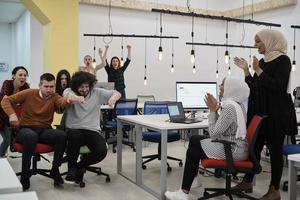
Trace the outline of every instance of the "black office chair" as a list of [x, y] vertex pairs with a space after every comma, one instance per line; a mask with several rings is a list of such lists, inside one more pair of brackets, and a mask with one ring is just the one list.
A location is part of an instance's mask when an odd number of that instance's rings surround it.
[[[116, 102], [113, 112], [113, 119], [111, 120], [104, 121], [102, 125], [102, 129], [105, 133], [105, 138], [107, 142], [108, 145], [112, 144], [113, 146], [113, 153], [116, 153], [117, 139], [116, 134], [117, 136], [117, 122], [116, 120], [117, 116], [122, 115], [136, 115], [137, 113], [137, 99], [124, 99]], [[122, 143], [128, 146], [130, 146], [135, 152], [135, 143], [132, 141], [130, 141], [130, 135], [132, 132], [133, 128], [134, 127], [130, 125], [126, 125], [124, 126], [123, 127], [123, 139]]]

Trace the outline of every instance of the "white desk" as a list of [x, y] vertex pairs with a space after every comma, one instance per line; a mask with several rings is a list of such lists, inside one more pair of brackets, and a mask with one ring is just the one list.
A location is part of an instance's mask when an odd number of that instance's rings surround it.
[[296, 200], [297, 194], [297, 188], [296, 190], [297, 182], [297, 168], [300, 169], [300, 154], [291, 154], [293, 155], [288, 155], [289, 169], [288, 174], [289, 178], [288, 183], [288, 199], [291, 200]]
[[38, 200], [38, 198], [36, 194], [36, 192], [32, 191], [30, 192], [15, 193], [5, 194], [0, 194], [0, 200]]
[[22, 192], [22, 186], [14, 171], [13, 170], [10, 165], [6, 158], [2, 158], [4, 159], [0, 159], [0, 194]]
[[[165, 199], [164, 194], [167, 188], [167, 182], [166, 178], [167, 168], [167, 135], [168, 131], [174, 130], [197, 129], [208, 128], [208, 121], [206, 120], [198, 123], [190, 124], [171, 123], [167, 121], [170, 117], [167, 115], [130, 115], [128, 116], [118, 116], [117, 119], [117, 172], [121, 175], [158, 198], [162, 200]], [[160, 188], [160, 192], [158, 193], [153, 190], [145, 185], [144, 186], [142, 175], [142, 128], [148, 128], [157, 131], [161, 133], [161, 167]], [[122, 141], [123, 137], [122, 130], [122, 126], [125, 124], [131, 124], [135, 126], [136, 134], [136, 178], [134, 181], [122, 173]]]

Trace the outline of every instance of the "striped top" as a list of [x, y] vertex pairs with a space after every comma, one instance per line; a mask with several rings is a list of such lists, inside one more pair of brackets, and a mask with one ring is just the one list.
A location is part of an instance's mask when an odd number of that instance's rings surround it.
[[[210, 138], [205, 139], [200, 141], [203, 149], [205, 153], [209, 158], [218, 159], [225, 159], [225, 153], [223, 144], [219, 143], [214, 143], [210, 141], [216, 139], [231, 141], [237, 144], [232, 146], [233, 160], [246, 160], [248, 157], [248, 144], [246, 139], [236, 138], [235, 139], [235, 135], [237, 130], [237, 116], [236, 111], [234, 105], [229, 104], [222, 108], [220, 115], [215, 112], [210, 113], [208, 117], [209, 123], [209, 130]], [[244, 116], [246, 116], [246, 111], [244, 106], [240, 104], [242, 108]]]

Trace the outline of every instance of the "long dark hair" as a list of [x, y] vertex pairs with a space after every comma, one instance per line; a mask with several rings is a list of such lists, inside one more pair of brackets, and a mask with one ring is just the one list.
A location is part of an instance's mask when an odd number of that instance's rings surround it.
[[119, 58], [117, 56], [113, 56], [115, 57], [112, 57], [110, 63], [110, 67], [112, 67], [112, 63], [113, 59], [117, 59], [119, 63], [118, 66], [118, 70], [121, 66], [121, 63]]
[[67, 79], [67, 84], [66, 88], [68, 88], [70, 84], [71, 77], [69, 72], [65, 69], [60, 70], [57, 74], [56, 79], [56, 93], [57, 93], [62, 96], [64, 89], [62, 88], [61, 81], [61, 77], [63, 74], [66, 75]]

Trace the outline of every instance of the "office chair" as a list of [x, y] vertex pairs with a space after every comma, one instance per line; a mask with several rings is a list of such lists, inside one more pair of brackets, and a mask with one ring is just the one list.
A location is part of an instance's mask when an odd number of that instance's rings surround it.
[[[102, 171], [101, 167], [89, 166], [85, 168], [85, 172], [84, 173], [87, 171], [95, 173], [98, 175], [102, 175], [106, 177], [106, 181], [107, 183], [110, 182], [110, 175], [106, 173], [102, 172]], [[64, 130], [62, 131], [67, 131], [65, 124], [65, 123], [67, 112], [65, 111], [61, 119], [61, 121], [60, 125], [55, 125], [57, 129]], [[85, 146], [81, 146], [79, 151], [80, 157], [81, 160], [82, 158], [82, 156], [86, 154], [90, 153], [90, 149], [87, 146], [83, 145]], [[80, 187], [85, 187], [85, 183], [82, 179], [81, 182], [76, 183], [79, 184]], [[67, 156], [65, 156], [63, 160], [66, 162], [67, 162]], [[60, 175], [65, 175], [68, 173], [66, 172], [65, 172]]]
[[[260, 117], [262, 116], [255, 115], [252, 119], [247, 129], [246, 139], [248, 140], [249, 148], [249, 159], [242, 161], [234, 161], [232, 154], [231, 147], [234, 143], [229, 141], [221, 140], [214, 140], [211, 142], [218, 142], [223, 144], [226, 158], [225, 160], [219, 160], [215, 159], [207, 158], [201, 160], [201, 165], [205, 168], [210, 168], [219, 169], [223, 170], [226, 174], [226, 181], [225, 188], [205, 188], [204, 190], [203, 197], [198, 199], [209, 199], [218, 196], [225, 195], [232, 199], [232, 195], [235, 195], [241, 198], [252, 199], [257, 199], [246, 194], [241, 190], [231, 188], [231, 178], [234, 173], [249, 173], [249, 172], [257, 174], [260, 173], [261, 169], [262, 169], [255, 155], [254, 150], [255, 143], [257, 134], [258, 134], [262, 122], [265, 117]], [[210, 194], [208, 191], [215, 192]]]
[[[105, 133], [105, 138], [107, 142], [107, 144], [112, 144], [113, 146], [113, 153], [116, 153], [117, 140], [116, 136], [117, 132], [117, 124], [116, 117], [120, 115], [136, 115], [137, 113], [137, 99], [124, 99], [126, 100], [121, 100], [117, 101], [114, 107], [113, 114], [113, 119], [111, 120], [104, 121], [103, 124], [102, 129]], [[131, 141], [130, 140], [130, 131], [132, 134], [133, 126], [129, 125], [125, 125], [124, 127], [123, 125], [123, 138], [128, 138], [128, 140], [123, 140], [122, 143], [128, 146], [130, 146], [135, 152], [135, 143]]]
[[[42, 169], [37, 167], [37, 163], [42, 159], [43, 159], [50, 163], [50, 161], [45, 157], [41, 154], [53, 152], [55, 150], [54, 149], [53, 145], [48, 144], [38, 143], [35, 148], [34, 153], [32, 157], [31, 169], [30, 170], [30, 175], [34, 175], [38, 174], [52, 179], [52, 177], [50, 175], [51, 170], [49, 169]], [[22, 144], [17, 142], [16, 140], [17, 130], [11, 129], [11, 130], [10, 151], [13, 152], [23, 153], [23, 146]], [[16, 114], [19, 118], [20, 117], [21, 111], [21, 106], [17, 106], [15, 109]], [[16, 175], [19, 176], [21, 175], [21, 172], [17, 172]]]
[[[138, 105], [142, 105], [147, 101], [155, 101], [155, 99], [154, 95], [137, 95], [137, 100], [138, 98], [137, 103]], [[143, 114], [143, 109], [139, 109], [137, 110], [138, 114]]]
[[[153, 142], [154, 143], [158, 143], [158, 150], [157, 154], [149, 155], [141, 157], [148, 160], [143, 161], [142, 164], [142, 168], [145, 169], [147, 168], [145, 164], [151, 161], [156, 159], [160, 160], [161, 158], [161, 133], [154, 131], [150, 130], [146, 130], [148, 131], [143, 132], [143, 141]], [[151, 102], [147, 101], [144, 105], [144, 113], [145, 115], [158, 114], [167, 114], [168, 112], [167, 107], [167, 103], [169, 102], [158, 102], [160, 101], [155, 102]], [[180, 140], [180, 135], [177, 131], [173, 131], [168, 133], [167, 143], [172, 142]], [[175, 158], [167, 155], [167, 159], [178, 161], [179, 161], [180, 168], [183, 164], [181, 159]], [[167, 170], [171, 172], [172, 169], [168, 163], [167, 164]]]

